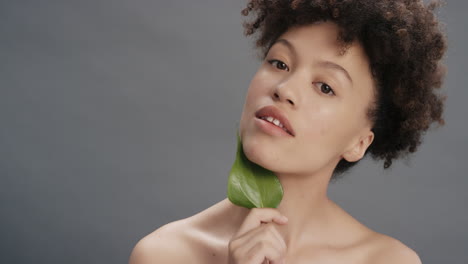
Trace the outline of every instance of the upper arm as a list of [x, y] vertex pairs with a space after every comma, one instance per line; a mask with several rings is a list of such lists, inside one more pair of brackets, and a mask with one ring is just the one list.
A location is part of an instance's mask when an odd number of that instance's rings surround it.
[[171, 224], [169, 224], [162, 227], [138, 241], [131, 253], [129, 260], [129, 264], [139, 264], [162, 263], [178, 263], [193, 262], [193, 258], [191, 249], [188, 244]]

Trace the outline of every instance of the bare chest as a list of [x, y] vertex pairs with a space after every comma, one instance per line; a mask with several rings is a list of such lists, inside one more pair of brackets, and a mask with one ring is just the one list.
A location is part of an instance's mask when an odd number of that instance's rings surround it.
[[[332, 249], [323, 247], [309, 247], [305, 249], [294, 253], [289, 253], [286, 257], [286, 263], [293, 264], [315, 264], [313, 263], [322, 264], [364, 264], [371, 263], [369, 260], [369, 252], [363, 248]], [[199, 250], [197, 250], [196, 262], [191, 263], [220, 264], [228, 264], [228, 245], [227, 241], [224, 245], [218, 244], [211, 244], [207, 241], [206, 241], [198, 246]]]

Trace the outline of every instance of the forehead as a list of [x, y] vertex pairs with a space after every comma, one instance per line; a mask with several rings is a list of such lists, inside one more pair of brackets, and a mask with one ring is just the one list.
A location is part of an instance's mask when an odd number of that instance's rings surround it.
[[318, 44], [325, 45], [331, 49], [335, 48], [339, 48], [340, 46], [337, 40], [338, 39], [339, 27], [335, 23], [331, 22], [326, 22], [321, 21], [306, 25], [297, 25], [290, 28], [277, 39], [283, 38], [291, 41], [299, 45], [304, 44]]
[[[311, 24], [303, 25], [296, 25], [290, 28], [276, 39], [271, 45], [270, 49], [276, 46], [280, 46], [285, 43], [279, 45], [278, 40], [285, 39], [292, 44], [296, 50], [302, 57], [308, 54], [316, 55], [320, 53], [324, 55], [336, 57], [336, 59], [340, 59], [340, 57], [358, 57], [367, 63], [368, 59], [367, 56], [360, 42], [356, 40], [346, 45], [346, 50], [344, 45], [338, 40], [339, 32], [339, 26], [333, 22], [327, 21], [319, 21]], [[345, 55], [350, 54], [349, 56]]]

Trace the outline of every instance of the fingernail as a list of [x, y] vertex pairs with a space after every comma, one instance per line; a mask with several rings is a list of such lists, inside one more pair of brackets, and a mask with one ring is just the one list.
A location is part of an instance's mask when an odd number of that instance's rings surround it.
[[286, 221], [287, 223], [288, 219], [287, 217], [283, 215], [281, 218], [285, 223]]

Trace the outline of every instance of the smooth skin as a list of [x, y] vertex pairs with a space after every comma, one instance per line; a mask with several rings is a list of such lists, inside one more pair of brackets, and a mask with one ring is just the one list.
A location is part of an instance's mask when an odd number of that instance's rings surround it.
[[[193, 216], [164, 225], [138, 242], [131, 253], [129, 264], [160, 263], [225, 263], [229, 264], [300, 263], [419, 264], [421, 260], [414, 251], [396, 239], [369, 229], [328, 198], [327, 191], [332, 172], [341, 158], [352, 162], [361, 159], [374, 138], [370, 122], [366, 115], [367, 108], [374, 98], [374, 84], [371, 74], [368, 59], [360, 43], [355, 41], [343, 55], [337, 42], [338, 26], [331, 22], [320, 22], [292, 28], [280, 36], [278, 41], [273, 45], [250, 83], [240, 122], [240, 134], [246, 156], [252, 161], [274, 172], [283, 186], [284, 196], [278, 208], [259, 208], [249, 209], [237, 206], [226, 199]], [[288, 119], [295, 132], [295, 137], [269, 134], [260, 129], [256, 122], [255, 111], [267, 105], [273, 105], [281, 110]], [[280, 216], [287, 216], [288, 222], [281, 221]]]

